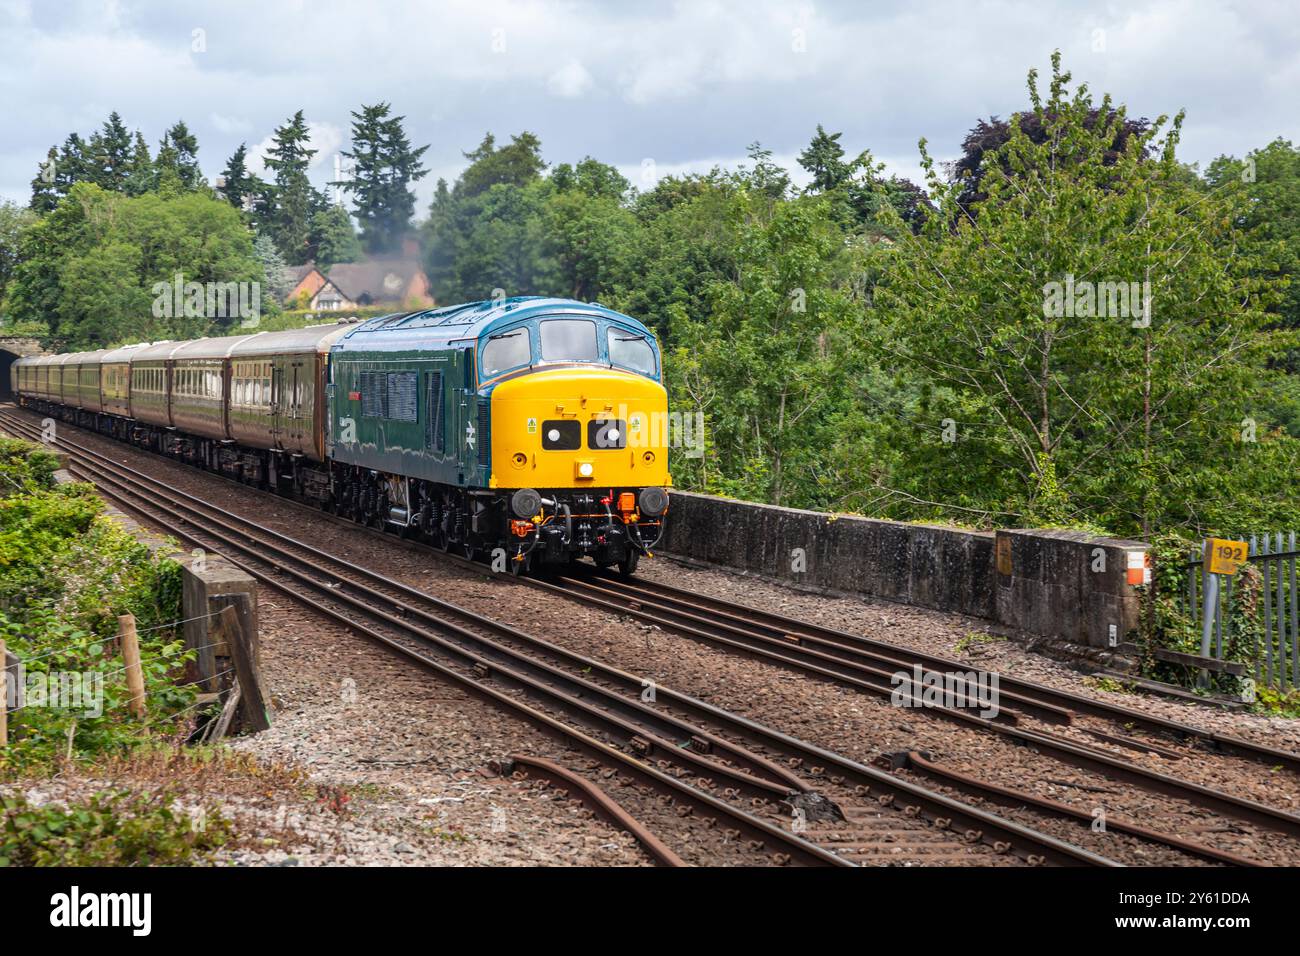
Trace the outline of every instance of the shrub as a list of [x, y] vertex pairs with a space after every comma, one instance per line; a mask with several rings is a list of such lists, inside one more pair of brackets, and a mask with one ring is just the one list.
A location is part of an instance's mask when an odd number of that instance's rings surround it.
[[0, 797], [0, 866], [113, 866], [178, 865], [200, 862], [226, 843], [230, 835], [230, 823], [216, 811], [203, 807], [197, 824], [195, 816], [177, 807], [174, 795], [167, 790], [135, 795], [126, 790], [105, 790], [80, 803], [64, 806], [51, 804], [35, 808], [21, 793]]

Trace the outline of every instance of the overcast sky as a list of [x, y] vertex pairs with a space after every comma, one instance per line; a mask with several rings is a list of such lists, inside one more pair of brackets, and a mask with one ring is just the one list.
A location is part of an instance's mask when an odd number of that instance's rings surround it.
[[87, 136], [114, 108], [154, 146], [167, 125], [182, 117], [198, 137], [202, 167], [211, 180], [241, 141], [259, 150], [275, 127], [301, 107], [314, 130], [317, 183], [332, 178], [334, 156], [347, 142], [351, 111], [363, 103], [391, 100], [416, 144], [430, 144], [419, 214], [439, 175], [453, 180], [468, 151], [490, 130], [502, 141], [524, 128], [539, 134], [547, 162], [575, 161], [589, 154], [620, 167], [636, 186], [656, 175], [739, 163], [749, 143], [758, 139], [790, 167], [820, 121], [853, 153], [867, 147], [893, 171], [920, 181], [916, 143], [924, 135], [938, 159], [951, 159], [976, 119], [1025, 108], [1027, 69], [1049, 73], [1051, 50], [1061, 48], [1067, 69], [1098, 93], [1109, 92], [1139, 117], [1188, 109], [1182, 156], [1202, 164], [1223, 153], [1241, 154], [1281, 136], [1300, 141], [1300, 18], [1293, 3], [1156, 0], [1135, 3], [1001, 2], [974, 3], [728, 2], [470, 2], [234, 0], [206, 3], [171, 0], [0, 0], [0, 196], [26, 203], [39, 160], [74, 129]]

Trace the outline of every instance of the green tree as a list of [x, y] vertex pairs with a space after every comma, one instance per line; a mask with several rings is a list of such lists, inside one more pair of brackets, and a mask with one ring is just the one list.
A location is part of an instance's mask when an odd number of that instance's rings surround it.
[[458, 179], [455, 188], [456, 198], [467, 199], [485, 192], [495, 185], [511, 185], [521, 187], [539, 179], [547, 166], [541, 157], [541, 141], [532, 133], [525, 131], [511, 138], [510, 144], [497, 149], [493, 134], [488, 133], [476, 149], [463, 155], [471, 162]]
[[104, 123], [101, 129], [92, 136], [88, 149], [88, 163], [92, 167], [90, 179], [102, 188], [123, 191], [130, 163], [132, 144], [131, 134], [122, 122], [119, 114], [115, 110]]
[[830, 449], [844, 438], [844, 428], [855, 412], [853, 385], [865, 356], [859, 340], [859, 314], [848, 283], [843, 235], [825, 198], [770, 203], [771, 192], [743, 190], [732, 200], [730, 214], [736, 238], [736, 273], [710, 284], [711, 312], [694, 317], [676, 309], [671, 383], [675, 409], [687, 415], [703, 410], [707, 418], [711, 460], [701, 462], [706, 486], [727, 493], [777, 504], [816, 506], [838, 491], [843, 478], [827, 467]]
[[820, 123], [813, 138], [809, 145], [798, 157], [798, 163], [812, 176], [808, 190], [818, 193], [829, 192], [838, 188], [848, 179], [852, 171], [850, 164], [844, 161], [844, 151], [839, 142], [842, 132], [828, 134]]
[[134, 135], [134, 140], [131, 153], [123, 179], [123, 191], [129, 196], [139, 196], [157, 187], [158, 176], [148, 145], [142, 133], [137, 130]]
[[331, 205], [313, 216], [311, 242], [315, 250], [315, 262], [317, 267], [325, 272], [336, 262], [354, 262], [362, 258], [362, 247], [351, 219], [345, 210], [338, 206]]
[[0, 309], [3, 309], [8, 285], [20, 260], [20, 245], [22, 232], [34, 221], [35, 215], [30, 209], [25, 209], [7, 200], [0, 200]]
[[708, 174], [660, 179], [653, 189], [637, 197], [633, 209], [638, 225], [632, 239], [632, 258], [626, 281], [619, 283], [612, 305], [647, 322], [669, 349], [675, 344], [674, 316], [684, 315], [696, 318], [707, 315], [712, 306], [710, 291], [715, 282], [734, 276], [738, 271], [736, 221], [732, 208], [742, 184], [736, 177], [715, 169]]
[[362, 241], [370, 252], [390, 251], [409, 230], [416, 196], [410, 186], [428, 173], [419, 163], [428, 146], [413, 149], [403, 127], [405, 117], [391, 115], [390, 104], [381, 102], [352, 113], [352, 150], [341, 154], [353, 161], [350, 179], [337, 183], [353, 195], [357, 220], [360, 224]]
[[561, 193], [579, 192], [594, 199], [609, 199], [621, 204], [631, 194], [631, 185], [614, 166], [608, 165], [588, 156], [575, 165], [559, 164], [553, 169], [550, 176], [551, 181]]
[[50, 212], [57, 206], [61, 195], [55, 183], [55, 178], [58, 165], [58, 147], [51, 147], [39, 167], [38, 173], [31, 181], [32, 197], [28, 207], [37, 213], [44, 214]]
[[507, 295], [545, 294], [556, 289], [555, 263], [547, 254], [544, 222], [546, 191], [545, 184], [540, 181], [523, 187], [500, 183], [477, 197], [465, 208], [454, 281], [459, 294], [454, 298], [477, 299], [492, 297], [499, 289]]
[[1175, 157], [1182, 117], [1160, 119], [1127, 135], [1118, 154], [1114, 144], [1132, 124], [1107, 96], [1097, 105], [1084, 85], [1071, 93], [1057, 54], [1048, 96], [1040, 98], [1036, 73], [1028, 75], [1035, 123], [1010, 122], [1008, 142], [985, 160], [978, 219], [961, 215], [966, 183], [942, 183], [922, 143], [922, 161], [941, 210], [919, 234], [881, 251], [886, 270], [874, 300], [884, 322], [876, 344], [891, 365], [918, 374], [925, 386], [916, 401], [896, 415], [895, 445], [906, 454], [907, 468], [877, 476], [876, 506], [906, 517], [1012, 512], [1022, 521], [1097, 523], [1124, 534], [1179, 527], [1200, 530], [1296, 513], [1280, 463], [1295, 460], [1295, 445], [1271, 432], [1267, 420], [1248, 427], [1268, 386], [1267, 363], [1289, 340], [1267, 327], [1275, 286], [1259, 276], [1255, 258], [1241, 254], [1238, 221], [1247, 199], [1237, 188], [1208, 193], [1185, 175]]
[[318, 150], [309, 148], [310, 135], [303, 113], [301, 109], [283, 125], [274, 131], [272, 147], [264, 163], [274, 176], [274, 181], [269, 193], [266, 227], [286, 261], [294, 265], [308, 261], [313, 253], [310, 243], [312, 216], [325, 206], [324, 199], [307, 178], [311, 160]]
[[740, 175], [746, 178], [751, 188], [759, 190], [771, 199], [777, 200], [784, 199], [791, 189], [791, 182], [787, 171], [772, 159], [772, 151], [762, 146], [759, 142], [755, 141], [747, 147], [747, 154], [754, 164], [749, 168], [741, 167]]
[[449, 301], [489, 297], [498, 288], [510, 295], [553, 293], [563, 284], [549, 250], [544, 219], [552, 186], [541, 177], [546, 165], [540, 155], [540, 142], [533, 134], [525, 132], [513, 137], [510, 144], [499, 149], [490, 133], [474, 151], [464, 154], [470, 163], [450, 189], [440, 180], [423, 231], [426, 268], [438, 300]]
[[544, 221], [545, 253], [556, 262], [556, 293], [589, 301], [606, 299], [619, 284], [631, 281], [630, 271], [638, 225], [635, 215], [622, 201], [631, 191], [630, 184], [615, 168], [587, 157], [574, 167], [562, 163], [553, 170], [545, 202]]
[[221, 184], [217, 190], [234, 208], [243, 209], [251, 207], [253, 200], [265, 189], [265, 184], [247, 169], [247, 146], [242, 142], [228, 160], [221, 176]]
[[163, 135], [155, 161], [155, 165], [160, 183], [175, 182], [182, 190], [195, 190], [204, 183], [197, 159], [198, 146], [196, 138], [183, 121], [178, 121]]
[[52, 210], [63, 196], [67, 195], [73, 184], [92, 179], [92, 166], [88, 156], [88, 147], [79, 134], [72, 132], [60, 148], [50, 148], [45, 160], [41, 163], [36, 176], [31, 183], [33, 193], [30, 207], [38, 213], [46, 213]]
[[87, 183], [77, 183], [52, 212], [21, 230], [20, 258], [10, 285], [9, 297], [14, 317], [21, 321], [49, 321], [52, 344], [69, 348], [86, 348], [151, 338], [191, 338], [231, 328], [238, 317], [204, 306], [194, 315], [154, 309], [157, 283], [173, 284], [178, 275], [183, 283], [242, 283], [263, 281], [265, 272], [253, 249], [252, 237], [238, 212], [223, 201], [203, 192], [171, 194], [155, 192], [132, 198]]
[[455, 204], [447, 181], [439, 177], [429, 209], [428, 216], [421, 226], [421, 238], [425, 271], [438, 298], [445, 301], [454, 301], [456, 262], [459, 254], [460, 236], [457, 229]]
[[266, 298], [276, 303], [283, 303], [294, 286], [294, 273], [285, 263], [274, 242], [269, 236], [258, 234], [254, 240], [254, 253], [262, 268], [263, 280], [266, 291]]
[[[1249, 203], [1239, 221], [1243, 231], [1243, 248], [1260, 258], [1265, 271], [1285, 285], [1281, 299], [1272, 310], [1280, 327], [1300, 330], [1300, 149], [1281, 137], [1261, 149], [1253, 151], [1243, 160], [1220, 156], [1206, 170], [1206, 182], [1214, 192], [1229, 188], [1244, 191]], [[1300, 351], [1292, 351], [1285, 360], [1285, 367], [1291, 373], [1300, 375]]]
[[150, 319], [151, 293], [141, 284], [142, 252], [138, 245], [111, 240], [88, 249], [83, 255], [69, 256], [65, 261], [60, 279], [57, 316], [52, 328], [74, 348], [108, 342], [150, 337], [161, 328]]
[[923, 190], [907, 180], [895, 176], [885, 179], [882, 174], [885, 165], [876, 162], [869, 150], [846, 162], [840, 140], [841, 133], [829, 133], [819, 124], [810, 145], [798, 156], [798, 161], [812, 176], [806, 193], [830, 195], [834, 214], [848, 228], [888, 235], [892, 231], [885, 225], [884, 208], [890, 207], [910, 230], [917, 231], [931, 209]]

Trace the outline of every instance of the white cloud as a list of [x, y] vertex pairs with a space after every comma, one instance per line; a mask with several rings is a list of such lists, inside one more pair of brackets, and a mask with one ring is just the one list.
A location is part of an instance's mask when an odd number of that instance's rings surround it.
[[[115, 109], [154, 146], [167, 126], [183, 117], [199, 139], [201, 164], [211, 179], [241, 140], [259, 157], [273, 130], [300, 108], [313, 119], [316, 185], [332, 177], [334, 152], [346, 143], [351, 111], [363, 104], [391, 101], [416, 145], [431, 144], [425, 163], [439, 172], [463, 168], [463, 154], [491, 130], [501, 143], [524, 128], [540, 135], [548, 162], [573, 162], [589, 154], [639, 175], [641, 157], [654, 156], [660, 169], [706, 169], [717, 160], [733, 166], [753, 139], [791, 160], [806, 145], [817, 123], [842, 132], [847, 153], [867, 148], [904, 174], [915, 168], [917, 139], [927, 137], [936, 156], [951, 156], [977, 119], [1025, 107], [1027, 69], [1046, 71], [1051, 50], [1063, 49], [1066, 68], [1098, 94], [1109, 91], [1135, 115], [1152, 117], [1187, 106], [1183, 158], [1205, 162], [1222, 152], [1242, 153], [1281, 135], [1300, 141], [1300, 116], [1291, 106], [1300, 76], [1300, 22], [1283, 6], [1245, 0], [1135, 0], [1130, 4], [993, 0], [972, 11], [936, 0], [876, 6], [824, 0], [815, 7], [778, 0], [683, 0], [667, 5], [595, 4], [578, 0], [443, 0], [434, 15], [421, 0], [362, 5], [340, 0], [261, 0], [255, 9], [141, 0], [67, 0], [56, 5], [0, 0], [0, 102], [4, 102], [6, 136], [0, 143], [0, 195], [24, 201], [40, 158], [73, 130], [88, 135]], [[309, 22], [365, 57], [328, 53], [317, 43], [285, 43]], [[191, 53], [191, 30], [206, 29], [206, 53]], [[1092, 52], [1092, 30], [1106, 29], [1106, 51]], [[433, 189], [436, 173], [419, 183], [421, 207]], [[493, 30], [504, 31], [505, 51], [492, 51]]]
[[225, 116], [214, 112], [210, 114], [210, 120], [215, 129], [224, 134], [233, 135], [243, 134], [252, 130], [252, 123], [242, 118]]
[[548, 90], [554, 95], [564, 98], [576, 98], [581, 96], [593, 86], [593, 78], [580, 61], [570, 60], [566, 65], [555, 72], [548, 78], [547, 83]]

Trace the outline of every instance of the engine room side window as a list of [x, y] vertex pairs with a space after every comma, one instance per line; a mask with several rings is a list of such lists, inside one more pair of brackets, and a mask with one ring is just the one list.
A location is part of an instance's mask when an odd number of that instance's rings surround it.
[[651, 376], [655, 375], [657, 370], [653, 348], [645, 336], [612, 327], [608, 329], [608, 351], [610, 363], [616, 366]]
[[385, 416], [385, 405], [387, 398], [387, 383], [385, 373], [367, 370], [359, 372], [359, 381], [362, 403], [362, 417], [380, 418]]
[[386, 396], [385, 417], [393, 420], [411, 422], [417, 421], [418, 415], [417, 372], [393, 372], [386, 375]]
[[529, 334], [527, 328], [520, 328], [490, 336], [482, 351], [482, 377], [487, 378], [527, 364], [531, 361], [531, 350]]
[[596, 362], [598, 358], [597, 336], [595, 323], [585, 320], [552, 319], [540, 322], [541, 356], [543, 362]]

